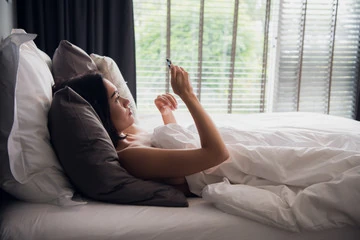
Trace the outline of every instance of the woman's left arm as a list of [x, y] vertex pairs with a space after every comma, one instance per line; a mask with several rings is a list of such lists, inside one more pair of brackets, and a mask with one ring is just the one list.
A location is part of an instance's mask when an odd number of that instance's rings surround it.
[[177, 107], [177, 102], [174, 96], [169, 93], [167, 93], [157, 96], [157, 97], [154, 101], [155, 104], [159, 111], [160, 111], [163, 121], [165, 125], [171, 123], [177, 123], [176, 119], [173, 113], [173, 112]]

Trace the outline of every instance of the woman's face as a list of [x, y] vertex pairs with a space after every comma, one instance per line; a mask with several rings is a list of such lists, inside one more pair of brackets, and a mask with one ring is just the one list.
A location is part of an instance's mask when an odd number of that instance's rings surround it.
[[112, 84], [109, 80], [105, 79], [104, 78], [104, 83], [107, 90], [108, 99], [110, 108], [111, 121], [112, 121], [117, 131], [120, 133], [134, 123], [134, 119], [131, 110], [129, 107], [130, 100], [120, 97], [119, 93], [117, 89], [114, 84]]

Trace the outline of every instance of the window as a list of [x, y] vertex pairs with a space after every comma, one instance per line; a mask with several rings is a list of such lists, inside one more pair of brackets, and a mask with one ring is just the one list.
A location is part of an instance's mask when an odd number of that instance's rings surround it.
[[250, 113], [280, 111], [310, 111], [354, 118], [358, 91], [360, 50], [360, 4], [358, 0], [233, 0], [226, 1], [210, 0], [184, 0], [180, 1], [162, 0], [134, 0], [134, 10], [136, 49], [137, 81], [137, 104], [140, 112], [149, 112], [156, 111], [153, 101], [156, 96], [165, 92], [171, 92], [168, 69], [165, 64], [165, 58], [169, 57], [175, 64], [183, 66], [190, 74], [194, 90], [207, 111], [214, 113]]

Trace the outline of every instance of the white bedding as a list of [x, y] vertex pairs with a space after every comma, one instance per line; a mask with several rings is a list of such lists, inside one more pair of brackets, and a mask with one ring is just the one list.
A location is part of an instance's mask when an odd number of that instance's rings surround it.
[[[360, 228], [356, 226], [347, 226], [315, 231], [309, 231], [305, 230], [298, 233], [286, 231], [280, 228], [262, 224], [255, 216], [264, 211], [254, 211], [253, 217], [240, 212], [241, 216], [235, 216], [232, 208], [230, 214], [226, 213], [229, 209], [218, 210], [211, 201], [200, 198], [189, 198], [189, 208], [177, 208], [138, 206], [120, 205], [89, 201], [86, 205], [70, 207], [62, 207], [45, 204], [35, 204], [18, 201], [12, 201], [0, 207], [0, 240], [26, 239], [43, 240], [51, 239], [58, 240], [62, 239], [67, 240], [129, 239], [174, 240], [182, 239], [201, 240], [231, 240], [235, 239], [248, 240], [256, 239], [279, 240], [317, 240], [321, 239], [334, 240], [360, 240]], [[244, 115], [211, 115], [218, 126], [233, 126], [240, 130], [264, 128], [274, 128], [285, 125], [295, 127], [304, 126], [308, 127], [329, 129], [331, 125], [326, 116], [309, 114], [291, 113], [293, 114], [266, 114]], [[360, 133], [360, 126], [353, 121], [339, 118], [340, 123], [332, 127], [333, 132]], [[140, 116], [141, 126], [149, 131], [155, 126], [161, 125], [161, 115], [144, 116]], [[176, 114], [178, 122], [185, 126], [191, 125], [192, 121], [188, 114]], [[217, 177], [220, 181], [219, 185], [215, 184], [214, 190], [220, 190], [221, 196], [228, 185], [222, 183], [222, 177]], [[344, 202], [349, 196], [347, 194], [333, 197], [334, 203]], [[358, 186], [350, 194], [360, 194]], [[351, 206], [355, 212], [359, 209], [357, 203]], [[230, 198], [220, 201], [223, 205], [228, 200], [237, 198]], [[243, 195], [238, 195], [238, 199], [248, 199]], [[327, 217], [331, 215], [332, 207], [324, 207], [330, 210]], [[263, 204], [271, 203], [265, 197]], [[269, 218], [277, 216], [271, 212]], [[214, 204], [221, 209], [221, 204]], [[220, 188], [223, 184], [226, 188]], [[272, 192], [268, 192], [273, 196]]]
[[102, 239], [111, 240], [186, 240], [252, 240], [256, 239], [277, 240], [317, 240], [321, 239], [332, 240], [360, 240], [360, 230], [347, 227], [340, 229], [332, 229], [325, 231], [293, 233], [265, 225], [243, 218], [225, 213], [215, 208], [210, 204], [199, 198], [190, 198], [189, 203], [189, 208], [177, 208], [119, 205], [88, 201], [87, 205], [68, 207], [62, 207], [45, 204], [34, 204], [14, 201], [5, 207], [0, 213], [0, 240], [98, 240]]
[[[220, 165], [199, 173], [187, 177], [190, 190], [223, 211], [255, 220], [263, 223], [293, 231], [298, 231], [303, 229], [312, 230], [319, 230], [349, 225], [360, 226], [360, 209], [358, 205], [360, 197], [360, 123], [356, 121], [332, 116], [308, 113], [294, 113], [290, 114], [264, 114], [248, 115], [231, 122], [227, 127], [219, 127], [220, 131], [230, 153], [230, 158]], [[199, 147], [199, 139], [194, 126], [185, 128], [175, 123], [155, 128], [152, 139], [152, 144], [157, 147], [182, 149]]]

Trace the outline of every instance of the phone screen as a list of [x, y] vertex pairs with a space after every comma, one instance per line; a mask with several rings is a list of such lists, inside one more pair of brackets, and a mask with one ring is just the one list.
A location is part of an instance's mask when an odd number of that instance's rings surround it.
[[167, 58], [166, 59], [167, 65], [170, 69], [171, 67], [171, 60]]

